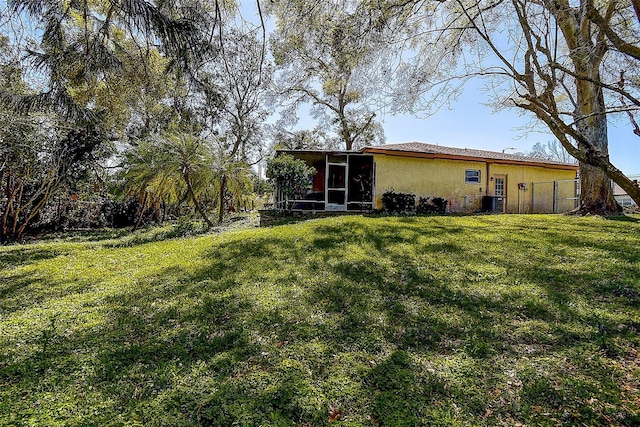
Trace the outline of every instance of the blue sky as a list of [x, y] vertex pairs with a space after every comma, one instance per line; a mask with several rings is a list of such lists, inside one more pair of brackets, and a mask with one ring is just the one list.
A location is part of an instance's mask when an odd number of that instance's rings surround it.
[[[492, 114], [491, 108], [482, 104], [486, 99], [472, 80], [457, 101], [451, 104], [450, 109], [444, 108], [434, 115], [427, 118], [421, 119], [406, 115], [394, 117], [387, 116], [383, 123], [388, 143], [418, 141], [453, 147], [484, 149], [494, 151], [501, 151], [506, 148], [514, 148], [518, 151], [527, 151], [537, 142], [544, 143], [555, 139], [550, 132], [531, 131], [527, 133], [521, 129], [531, 122], [530, 116], [523, 116], [514, 108], [506, 109]], [[620, 120], [609, 124], [609, 144], [610, 156], [613, 164], [627, 174], [640, 174], [640, 138], [634, 135], [629, 122], [622, 118]]]
[[[482, 104], [488, 100], [479, 89], [483, 82], [479, 80], [470, 80], [463, 93], [457, 100], [428, 118], [417, 118], [410, 115], [401, 115], [395, 116], [379, 114], [385, 133], [387, 143], [414, 142], [423, 142], [447, 146], [501, 151], [507, 148], [516, 148], [507, 152], [527, 151], [537, 142], [545, 143], [555, 139], [550, 132], [544, 132], [542, 127], [536, 131], [527, 132], [522, 129], [531, 123], [531, 116], [523, 115], [515, 108], [505, 109], [494, 113], [491, 108]], [[626, 174], [640, 174], [640, 138], [634, 135], [627, 119], [623, 118], [610, 124], [609, 129], [609, 149], [612, 163]], [[240, 1], [243, 17], [249, 21], [258, 22], [254, 0]], [[314, 128], [314, 122], [301, 111], [299, 128]], [[267, 24], [267, 30], [273, 29], [273, 22]]]

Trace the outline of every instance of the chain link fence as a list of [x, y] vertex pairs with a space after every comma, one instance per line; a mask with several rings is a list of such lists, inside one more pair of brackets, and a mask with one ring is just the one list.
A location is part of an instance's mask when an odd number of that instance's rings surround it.
[[579, 185], [579, 180], [576, 179], [572, 180], [561, 180], [557, 181], [532, 183], [531, 190], [531, 213], [563, 213], [571, 211], [578, 207], [580, 190]]

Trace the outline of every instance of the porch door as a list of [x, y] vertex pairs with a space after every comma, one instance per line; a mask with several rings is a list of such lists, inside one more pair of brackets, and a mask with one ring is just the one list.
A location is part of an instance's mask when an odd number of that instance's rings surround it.
[[347, 207], [347, 183], [348, 165], [345, 163], [327, 163], [327, 169], [326, 178], [327, 182], [326, 189], [326, 198], [327, 202], [326, 209], [333, 211], [346, 211]]
[[505, 212], [507, 196], [506, 189], [506, 175], [495, 175], [494, 180], [495, 212], [499, 212], [503, 213]]

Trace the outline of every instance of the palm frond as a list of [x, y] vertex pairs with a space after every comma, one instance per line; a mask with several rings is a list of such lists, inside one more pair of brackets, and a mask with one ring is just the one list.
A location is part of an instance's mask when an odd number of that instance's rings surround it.
[[108, 46], [104, 38], [98, 35], [92, 35], [85, 41], [78, 40], [64, 46], [60, 46], [55, 49], [47, 49], [43, 52], [27, 49], [27, 54], [25, 58], [29, 60], [34, 67], [38, 69], [48, 69], [54, 74], [53, 79], [56, 80], [56, 75], [66, 75], [65, 70], [72, 68], [80, 70], [84, 73], [93, 75], [103, 73], [115, 72], [122, 69], [123, 64], [116, 53], [117, 45]]
[[163, 49], [172, 57], [176, 58], [179, 62], [187, 57], [196, 57], [200, 51], [199, 46], [204, 39], [202, 31], [209, 26], [210, 22], [203, 9], [194, 6], [179, 9], [175, 8], [169, 9], [173, 2], [162, 2], [162, 8], [144, 0], [123, 0], [119, 2], [112, 2], [113, 6], [119, 10], [121, 16], [139, 31], [139, 33], [149, 38], [156, 38], [162, 42]]
[[12, 12], [18, 12], [18, 13], [26, 11], [28, 13], [33, 16], [42, 15], [45, 11], [49, 10], [52, 6], [56, 6], [61, 2], [54, 0], [8, 0], [7, 4]]
[[0, 102], [7, 108], [19, 114], [26, 114], [34, 112], [42, 112], [55, 111], [67, 120], [71, 122], [80, 123], [98, 123], [101, 119], [101, 114], [97, 113], [77, 104], [70, 94], [64, 89], [54, 89], [46, 92], [35, 94], [17, 94], [6, 91], [0, 91]]

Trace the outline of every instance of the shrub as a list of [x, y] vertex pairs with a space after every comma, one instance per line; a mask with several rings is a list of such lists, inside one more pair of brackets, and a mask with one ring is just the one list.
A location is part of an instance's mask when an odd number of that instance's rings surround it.
[[108, 200], [101, 206], [101, 213], [104, 218], [105, 224], [106, 226], [114, 228], [120, 228], [134, 225], [136, 214], [139, 208], [138, 200], [134, 198], [129, 199], [124, 201]]
[[420, 197], [415, 211], [419, 214], [445, 214], [448, 202], [449, 201], [441, 197], [425, 198]]
[[312, 179], [315, 173], [315, 168], [308, 166], [304, 160], [294, 158], [293, 156], [287, 154], [276, 157], [268, 161], [266, 174], [272, 184], [280, 191], [286, 200], [300, 198], [302, 197], [309, 186]]
[[415, 195], [408, 193], [397, 193], [393, 190], [389, 190], [382, 194], [382, 200], [383, 210], [388, 213], [394, 214], [403, 213], [415, 213]]
[[383, 212], [390, 214], [411, 214], [415, 213], [422, 214], [444, 214], [449, 201], [441, 197], [420, 197], [416, 207], [415, 199], [415, 195], [410, 193], [397, 193], [393, 190], [387, 190], [382, 196]]

